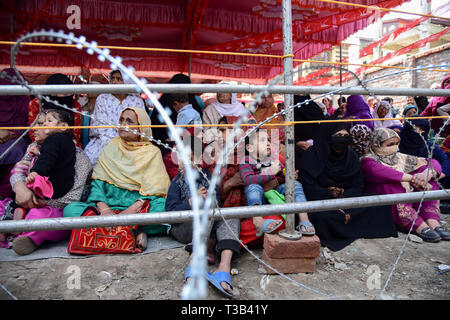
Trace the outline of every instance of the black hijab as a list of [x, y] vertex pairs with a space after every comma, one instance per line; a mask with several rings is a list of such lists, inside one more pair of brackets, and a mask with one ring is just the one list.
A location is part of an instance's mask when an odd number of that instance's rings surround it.
[[420, 157], [428, 158], [428, 149], [424, 142], [424, 138], [428, 143], [428, 134], [430, 130], [430, 125], [428, 120], [423, 118], [419, 118], [410, 120], [413, 125], [419, 127], [425, 131], [421, 134], [415, 132], [412, 125], [406, 121], [402, 130], [400, 134], [399, 152]]
[[[319, 177], [323, 172], [328, 177], [329, 183], [336, 186], [336, 181], [340, 183], [356, 175], [360, 171], [361, 165], [358, 156], [351, 148], [349, 144], [350, 137], [346, 138], [340, 137], [336, 140], [332, 135], [337, 132], [344, 129], [349, 131], [348, 124], [344, 123], [324, 123], [321, 124], [313, 146], [307, 149], [303, 154], [301, 158], [296, 161], [296, 168], [301, 171], [305, 171], [314, 178]], [[343, 152], [338, 153], [334, 150], [333, 145], [340, 140], [348, 140], [347, 146], [343, 148]]]
[[[46, 85], [73, 85], [73, 83], [65, 74], [57, 73], [50, 76], [46, 81]], [[74, 100], [72, 95], [65, 96], [61, 97], [49, 95], [48, 98], [61, 104], [66, 105], [70, 108], [74, 108]], [[53, 103], [51, 103], [43, 99], [42, 102], [42, 108], [45, 110], [52, 109], [63, 110], [67, 111], [68, 110]]]
[[[294, 121], [307, 121], [322, 120], [326, 118], [321, 108], [313, 101], [303, 104], [299, 107], [294, 108]], [[315, 123], [313, 124], [296, 124], [294, 129], [295, 135], [295, 142], [301, 141], [305, 141], [310, 139], [314, 139], [317, 133], [318, 127], [319, 129], [319, 124]], [[310, 95], [306, 95], [302, 96], [298, 95], [294, 95], [294, 105], [311, 99]]]

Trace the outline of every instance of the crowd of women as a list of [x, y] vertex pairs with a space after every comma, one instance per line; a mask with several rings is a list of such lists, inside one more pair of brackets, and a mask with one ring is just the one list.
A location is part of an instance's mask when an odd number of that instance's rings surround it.
[[[167, 128], [148, 126], [165, 124], [158, 111], [138, 95], [99, 94], [89, 112], [92, 126], [118, 124], [122, 126], [141, 125], [135, 132], [126, 129], [90, 128], [88, 135], [85, 130], [65, 128], [84, 123], [90, 118], [80, 116], [81, 106], [73, 96], [49, 96], [52, 102], [32, 100], [27, 96], [0, 96], [0, 126], [10, 128], [0, 130], [0, 220], [33, 219], [138, 213], [146, 214], [192, 209], [192, 195], [185, 177], [185, 167], [177, 156], [177, 148]], [[315, 102], [307, 96], [294, 96], [294, 121], [312, 121], [312, 124], [295, 124], [295, 201], [299, 202], [378, 194], [390, 194], [447, 188], [450, 180], [450, 137], [439, 143], [430, 136], [447, 138], [447, 127], [441, 129], [443, 122], [429, 121], [420, 116], [447, 114], [450, 98], [435, 97], [428, 103], [427, 97], [416, 97], [403, 106], [403, 115], [414, 119], [394, 118], [391, 98], [365, 100], [357, 95], [339, 98], [337, 109], [330, 98]], [[242, 126], [236, 133], [235, 141], [242, 144], [230, 153], [221, 170], [221, 179], [213, 196], [220, 207], [250, 206], [284, 202], [285, 184], [284, 120], [271, 95], [264, 97], [252, 112], [238, 101], [235, 94], [222, 94], [205, 102], [196, 94], [163, 94], [158, 101], [171, 111], [170, 118], [176, 125], [204, 125], [183, 129], [183, 143], [191, 152], [190, 164], [201, 172], [196, 181], [197, 195], [203, 200], [208, 196], [209, 180], [216, 164], [220, 163], [225, 143], [235, 121], [242, 120], [244, 124], [258, 123], [270, 117], [270, 129], [253, 130], [245, 139], [240, 139], [251, 126]], [[440, 210], [448, 208], [437, 200], [366, 208], [332, 210], [310, 214], [302, 212], [296, 216], [296, 229], [304, 236], [319, 236], [322, 245], [337, 252], [359, 238], [384, 238], [397, 236], [397, 230], [411, 231], [427, 242], [450, 240], [450, 234], [440, 223]], [[0, 246], [13, 249], [18, 255], [28, 255], [45, 242], [69, 240], [68, 252], [74, 254], [129, 253], [142, 252], [146, 248], [148, 235], [168, 235], [185, 245], [190, 253], [193, 229], [192, 222], [174, 224], [62, 230], [37, 231], [13, 234], [0, 234]], [[233, 290], [230, 277], [231, 263], [239, 257], [242, 245], [261, 244], [264, 233], [275, 233], [285, 228], [284, 215], [240, 219], [217, 220], [213, 225], [208, 243], [208, 261], [212, 264], [218, 262], [216, 271], [208, 274], [208, 281], [226, 296], [232, 296]], [[47, 79], [47, 84], [72, 84], [66, 75], [56, 74]], [[120, 71], [112, 71], [109, 76], [109, 84], [125, 83]], [[177, 73], [169, 83], [190, 83], [189, 77]], [[11, 128], [32, 125], [38, 127], [27, 135]], [[450, 89], [450, 75], [442, 80], [442, 88]], [[352, 119], [351, 122], [322, 122], [328, 119]], [[189, 281], [191, 269], [188, 265], [184, 278]], [[0, 85], [12, 84], [7, 77], [1, 80]], [[5, 74], [14, 75], [14, 69], [5, 69]], [[65, 105], [77, 113], [60, 106]]]

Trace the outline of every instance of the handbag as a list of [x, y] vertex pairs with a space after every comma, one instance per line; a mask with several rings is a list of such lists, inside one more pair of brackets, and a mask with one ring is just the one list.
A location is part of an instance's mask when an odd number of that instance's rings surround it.
[[[139, 226], [119, 226], [110, 231], [103, 227], [98, 228], [78, 229], [73, 229], [71, 235], [67, 251], [70, 254], [85, 255], [108, 254], [129, 254], [141, 252], [140, 249], [136, 248], [136, 231]], [[93, 206], [89, 206], [81, 216], [96, 216], [100, 214], [97, 208]], [[143, 207], [139, 213], [148, 212], [150, 205], [146, 200]], [[116, 214], [121, 212], [119, 211], [115, 211]]]

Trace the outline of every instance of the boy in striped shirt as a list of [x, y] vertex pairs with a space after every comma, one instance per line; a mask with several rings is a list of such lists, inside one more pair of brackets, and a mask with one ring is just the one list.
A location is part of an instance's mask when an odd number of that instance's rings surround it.
[[[272, 156], [271, 145], [266, 130], [258, 130], [246, 138], [245, 143], [245, 148], [246, 154], [244, 163], [240, 164], [240, 174], [245, 186], [246, 202], [248, 206], [269, 204], [264, 193], [271, 190], [275, 190], [284, 196], [286, 190], [285, 181], [285, 177], [283, 172], [284, 166], [279, 160]], [[253, 217], [253, 223], [257, 231], [258, 237], [265, 233], [271, 233], [278, 229], [282, 224], [282, 220], [264, 219], [264, 217]], [[301, 183], [297, 181], [297, 177], [298, 171], [296, 171], [294, 188], [295, 202], [302, 202], [307, 201]], [[307, 213], [300, 213], [300, 221], [308, 221]], [[309, 236], [309, 231], [304, 234]]]

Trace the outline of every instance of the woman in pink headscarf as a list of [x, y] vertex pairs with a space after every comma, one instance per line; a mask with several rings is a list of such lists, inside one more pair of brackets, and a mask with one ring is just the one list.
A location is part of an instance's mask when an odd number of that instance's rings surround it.
[[[450, 97], [434, 97], [423, 112], [422, 111], [421, 116], [433, 116], [448, 115], [450, 112], [450, 108], [446, 110], [446, 105], [450, 104]], [[444, 123], [445, 119], [433, 119], [429, 122], [431, 123], [431, 127], [436, 134], [439, 132]], [[450, 75], [443, 78], [441, 85], [441, 89], [450, 89]], [[450, 125], [447, 125], [442, 131], [440, 135], [442, 137], [447, 137], [450, 133]]]

